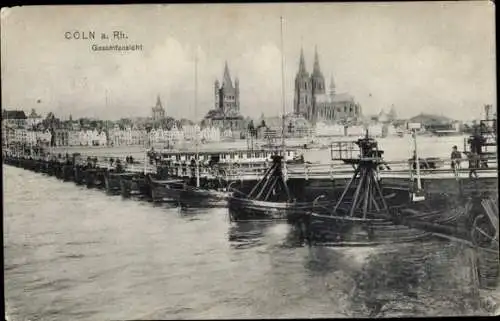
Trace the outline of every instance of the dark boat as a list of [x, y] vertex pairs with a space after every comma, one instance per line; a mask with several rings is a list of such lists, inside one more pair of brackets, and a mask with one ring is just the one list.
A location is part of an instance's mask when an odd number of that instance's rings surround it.
[[62, 166], [63, 180], [64, 181], [68, 181], [73, 180], [74, 170], [73, 165], [72, 163], [68, 161]]
[[122, 189], [121, 186], [121, 181], [122, 177], [127, 176], [133, 176], [136, 174], [132, 173], [114, 172], [110, 170], [108, 170], [105, 175], [104, 177], [105, 181], [105, 185], [107, 193], [112, 194], [116, 194], [116, 195], [120, 194]]
[[121, 195], [124, 197], [136, 196], [148, 198], [151, 198], [151, 187], [147, 180], [147, 177], [142, 173], [133, 173], [133, 175], [120, 175], [120, 181]]
[[147, 181], [151, 189], [151, 197], [154, 202], [179, 202], [180, 200], [181, 194], [185, 188], [185, 181], [180, 179], [172, 180], [160, 180], [153, 178], [150, 174], [146, 175]]
[[181, 205], [188, 207], [223, 207], [227, 206], [228, 200], [232, 193], [225, 191], [220, 191], [209, 189], [204, 189], [196, 187], [190, 186], [186, 186], [186, 188], [182, 191], [180, 195], [180, 199]]
[[[385, 196], [382, 191], [378, 170], [384, 162], [382, 158], [383, 151], [379, 150], [377, 142], [373, 139], [368, 137], [368, 132], [365, 137], [351, 143], [349, 152], [355, 150], [355, 144], [359, 150], [359, 158], [338, 158], [345, 162], [356, 166], [353, 176], [343, 191], [330, 214], [322, 214], [312, 211], [303, 216], [299, 223], [304, 237], [309, 243], [342, 246], [350, 246], [377, 245], [387, 243], [410, 242], [429, 237], [431, 233], [413, 228], [402, 224], [399, 216], [395, 210], [390, 210]], [[340, 151], [340, 155], [352, 155], [354, 154], [344, 151]]]
[[310, 240], [312, 244], [319, 243], [324, 245], [347, 246], [371, 246], [390, 243], [401, 243], [412, 242], [427, 238], [431, 235], [429, 232], [408, 227], [404, 225], [395, 225], [392, 220], [372, 217], [363, 218], [346, 215], [323, 215], [315, 213], [311, 213], [309, 218], [311, 221], [306, 228], [308, 231], [305, 237]]
[[74, 171], [74, 176], [73, 174], [74, 182], [78, 185], [83, 185], [85, 182], [85, 174], [86, 166], [81, 164], [75, 164]]
[[233, 188], [233, 194], [229, 197], [228, 204], [231, 221], [259, 220], [281, 220], [293, 222], [307, 211], [313, 208], [314, 202], [297, 202], [291, 195], [282, 171], [283, 162], [282, 161], [283, 157], [276, 154], [273, 158], [272, 166], [266, 171], [262, 179], [258, 181], [251, 191], [247, 195]]

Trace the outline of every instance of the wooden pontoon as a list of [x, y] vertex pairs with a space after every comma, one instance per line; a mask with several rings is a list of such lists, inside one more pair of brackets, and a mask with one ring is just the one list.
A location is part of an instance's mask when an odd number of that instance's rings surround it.
[[259, 180], [248, 194], [243, 193], [233, 188], [233, 195], [229, 198], [228, 205], [230, 213], [230, 217], [232, 221], [250, 220], [280, 220], [293, 221], [307, 210], [311, 210], [313, 206], [313, 202], [298, 202], [293, 198], [287, 185], [286, 179], [283, 170], [282, 156], [276, 155], [273, 158], [273, 164], [266, 172], [260, 181]]
[[151, 174], [146, 175], [146, 179], [151, 189], [151, 197], [154, 202], [172, 202], [179, 203], [182, 191], [185, 190], [185, 181], [177, 179], [169, 180], [161, 180], [153, 178]]
[[386, 200], [387, 196], [383, 194], [378, 173], [381, 166], [385, 163], [382, 157], [383, 151], [379, 150], [377, 142], [367, 136], [352, 143], [351, 148], [356, 144], [359, 149], [359, 157], [356, 158], [340, 154], [338, 159], [350, 164], [355, 164], [355, 171], [332, 210], [330, 214], [320, 214], [313, 211], [304, 216], [301, 227], [303, 231], [305, 239], [312, 243], [334, 244], [341, 246], [348, 246], [375, 245], [383, 243], [412, 242], [428, 237], [430, 233], [403, 225], [397, 221], [399, 217], [389, 208]]

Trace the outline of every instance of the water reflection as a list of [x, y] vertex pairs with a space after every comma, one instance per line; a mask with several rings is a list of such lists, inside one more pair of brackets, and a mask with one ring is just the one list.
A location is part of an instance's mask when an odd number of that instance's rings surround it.
[[247, 249], [260, 246], [266, 244], [263, 240], [264, 235], [265, 231], [273, 224], [270, 222], [254, 222], [251, 221], [247, 222], [234, 222], [230, 224], [228, 232], [228, 239], [232, 248], [237, 249]]
[[469, 258], [469, 250], [455, 244], [445, 242], [441, 243], [429, 243], [407, 244], [366, 248], [339, 248], [311, 247], [305, 257], [304, 267], [314, 276], [324, 278], [327, 283], [334, 284], [346, 301], [353, 316], [364, 317], [375, 317], [457, 315], [478, 313], [479, 299]]
[[203, 208], [198, 208], [194, 207], [190, 208], [186, 208], [181, 206], [177, 206], [175, 210], [176, 210], [177, 216], [183, 219], [191, 221], [200, 220], [207, 220], [213, 218], [213, 216], [218, 217], [223, 217], [225, 222], [229, 222], [229, 219], [227, 209], [223, 208], [209, 208], [211, 209]]

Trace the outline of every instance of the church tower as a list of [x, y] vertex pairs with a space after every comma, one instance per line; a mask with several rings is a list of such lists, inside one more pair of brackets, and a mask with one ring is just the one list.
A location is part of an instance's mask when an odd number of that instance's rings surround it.
[[325, 80], [320, 68], [319, 59], [317, 49], [315, 46], [315, 56], [314, 61], [313, 72], [311, 76], [312, 92], [313, 99], [312, 102], [311, 114], [309, 119], [314, 122], [317, 115], [316, 96], [325, 94]]
[[330, 81], [329, 94], [329, 95], [331, 99], [333, 99], [336, 93], [336, 89], [333, 76], [332, 74]]
[[157, 99], [155, 107], [152, 108], [153, 118], [154, 121], [156, 121], [164, 118], [165, 116], [165, 110], [162, 105], [161, 100], [159, 95], [157, 95]]
[[313, 72], [311, 76], [312, 85], [312, 89], [314, 94], [324, 94], [325, 92], [325, 80], [321, 71], [319, 61], [318, 55], [317, 48], [315, 48], [315, 54]]
[[235, 111], [239, 112], [240, 110], [240, 98], [239, 83], [239, 79], [237, 78], [235, 78]]
[[220, 105], [220, 101], [219, 92], [220, 84], [218, 80], [215, 80], [214, 85], [214, 109], [218, 109]]
[[311, 80], [305, 66], [305, 61], [303, 51], [303, 49], [301, 49], [299, 65], [299, 69], [295, 79], [294, 102], [294, 113], [302, 115], [309, 119], [309, 112], [311, 108], [312, 102], [312, 89]]
[[225, 64], [223, 77], [221, 85], [217, 79], [214, 84], [215, 105], [215, 109], [221, 110], [225, 114], [234, 113], [238, 113], [240, 108], [239, 101], [240, 103], [239, 94], [239, 80], [235, 78], [234, 86], [231, 78], [227, 62], [226, 60]]

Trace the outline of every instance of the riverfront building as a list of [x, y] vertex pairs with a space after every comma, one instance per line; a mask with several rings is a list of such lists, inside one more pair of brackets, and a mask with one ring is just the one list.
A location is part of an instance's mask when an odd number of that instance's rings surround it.
[[28, 127], [31, 128], [34, 126], [36, 126], [41, 123], [42, 123], [43, 120], [41, 116], [36, 113], [35, 109], [32, 109], [31, 112], [27, 118], [26, 122]]
[[294, 113], [303, 116], [310, 122], [314, 124], [318, 121], [333, 122], [346, 121], [356, 121], [361, 115], [361, 108], [359, 104], [355, 102], [354, 97], [346, 93], [337, 93], [333, 77], [331, 78], [328, 92], [326, 92], [326, 86], [325, 79], [321, 71], [318, 54], [316, 49], [312, 74], [309, 74], [306, 69], [303, 50], [301, 50], [299, 65], [299, 69], [296, 75], [295, 81], [294, 100]]
[[27, 118], [25, 112], [21, 110], [3, 110], [2, 113], [2, 125], [5, 126], [9, 126], [15, 128], [23, 128], [26, 126], [27, 122]]

